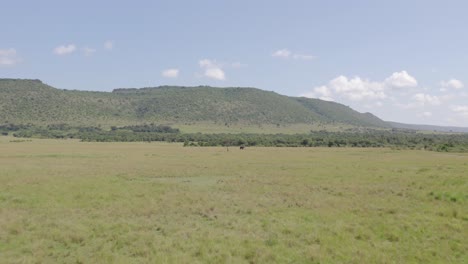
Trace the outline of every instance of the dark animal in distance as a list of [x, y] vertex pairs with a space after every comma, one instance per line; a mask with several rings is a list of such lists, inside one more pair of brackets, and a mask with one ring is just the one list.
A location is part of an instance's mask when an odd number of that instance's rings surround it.
[[245, 146], [240, 146], [240, 150], [244, 150]]

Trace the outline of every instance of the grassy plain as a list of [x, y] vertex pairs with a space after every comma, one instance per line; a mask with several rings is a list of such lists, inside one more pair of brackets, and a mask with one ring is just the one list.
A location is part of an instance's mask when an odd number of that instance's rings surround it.
[[382, 149], [301, 148], [248, 148], [242, 152], [236, 148], [185, 148], [178, 144], [146, 143], [86, 143], [70, 140], [38, 140], [18, 142], [12, 137], [0, 137], [0, 263], [9, 263], [468, 263], [468, 154], [461, 154]]

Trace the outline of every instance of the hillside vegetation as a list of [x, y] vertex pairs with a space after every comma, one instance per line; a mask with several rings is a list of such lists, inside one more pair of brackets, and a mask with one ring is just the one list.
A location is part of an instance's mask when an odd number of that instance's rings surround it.
[[60, 90], [45, 84], [38, 80], [0, 79], [0, 123], [66, 124], [83, 125], [101, 125], [108, 126], [155, 122], [176, 124], [210, 124], [216, 126], [242, 125], [247, 126], [269, 125], [274, 126], [290, 126], [300, 124], [343, 125], [385, 128], [390, 125], [369, 113], [363, 114], [341, 104], [314, 99], [290, 97], [271, 92], [253, 88], [217, 88], [204, 86], [194, 87], [182, 87], [164, 86], [152, 88], [132, 89], [116, 89], [112, 92], [99, 92]]
[[406, 124], [394, 122], [386, 122], [389, 124], [393, 127], [395, 128], [402, 129], [417, 130], [424, 131], [440, 132], [457, 133], [468, 133], [468, 127], [462, 127], [444, 126], [424, 125], [410, 124]]

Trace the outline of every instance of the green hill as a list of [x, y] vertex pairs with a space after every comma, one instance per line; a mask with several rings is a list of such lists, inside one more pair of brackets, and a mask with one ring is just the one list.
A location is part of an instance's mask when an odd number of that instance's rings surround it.
[[159, 123], [170, 123], [176, 126], [187, 124], [210, 124], [215, 127], [227, 126], [231, 125], [248, 127], [253, 126], [287, 126], [320, 124], [324, 126], [329, 125], [337, 125], [369, 127], [390, 127], [387, 123], [369, 113], [359, 113], [348, 107], [337, 103], [305, 98], [290, 97], [254, 88], [219, 88], [203, 86], [195, 87], [182, 87], [164, 86], [152, 88], [132, 89], [116, 89], [112, 92], [98, 92], [62, 90], [51, 87], [37, 80], [0, 79], [0, 123], [16, 123], [55, 124], [62, 123], [80, 125], [102, 125], [106, 126], [154, 122]]
[[360, 126], [377, 127], [390, 127], [388, 123], [380, 119], [374, 115], [370, 113], [360, 113], [354, 110], [347, 106], [334, 102], [325, 101], [317, 99], [313, 99], [301, 97], [295, 99], [311, 111], [321, 116], [322, 120], [326, 120], [330, 122], [335, 122]]

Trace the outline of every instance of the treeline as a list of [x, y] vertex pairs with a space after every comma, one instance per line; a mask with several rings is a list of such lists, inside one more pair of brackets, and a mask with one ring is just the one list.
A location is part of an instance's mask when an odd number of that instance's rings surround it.
[[112, 126], [110, 131], [102, 129], [101, 127], [93, 126], [86, 126], [82, 127], [72, 126], [68, 124], [52, 124], [45, 126], [37, 126], [30, 124], [23, 124], [19, 125], [13, 124], [0, 125], [0, 133], [3, 135], [9, 135], [10, 133], [15, 137], [59, 138], [75, 138], [90, 141], [157, 141], [155, 140], [149, 140], [153, 137], [149, 137], [146, 135], [157, 134], [176, 134], [180, 133], [179, 129], [164, 125], [150, 124], [118, 127], [116, 126]]
[[318, 131], [307, 134], [296, 134], [292, 135], [286, 134], [199, 134], [161, 135], [162, 141], [175, 142], [184, 142], [184, 146], [243, 146], [284, 147], [387, 147], [407, 149], [422, 149], [436, 151], [441, 151], [468, 152], [468, 134], [447, 135], [437, 134], [428, 135], [398, 132], [384, 131], [376, 131], [369, 133], [357, 133], [335, 132]]
[[211, 134], [193, 133], [189, 134], [181, 133], [178, 129], [163, 125], [151, 124], [117, 127], [113, 127], [109, 130], [105, 130], [99, 127], [74, 127], [67, 124], [55, 124], [41, 127], [28, 124], [24, 125], [6, 124], [0, 126], [0, 133], [4, 135], [10, 134], [16, 137], [28, 138], [32, 137], [45, 138], [73, 138], [91, 142], [133, 142], [142, 141], [151, 142], [155, 141], [172, 142], [179, 142], [187, 146], [242, 146], [283, 147], [386, 147], [410, 149], [422, 149], [436, 151], [468, 152], [468, 134], [424, 134], [403, 130], [374, 130], [368, 129], [362, 132], [340, 132], [312, 131], [306, 134]]
[[155, 133], [180, 133], [179, 129], [170, 127], [171, 126], [163, 125], [157, 125], [153, 123], [151, 124], [137, 125], [131, 126], [117, 127], [115, 126], [111, 127], [111, 130], [114, 131], [120, 130], [124, 130], [142, 133], [140, 132], [150, 133], [148, 132]]

